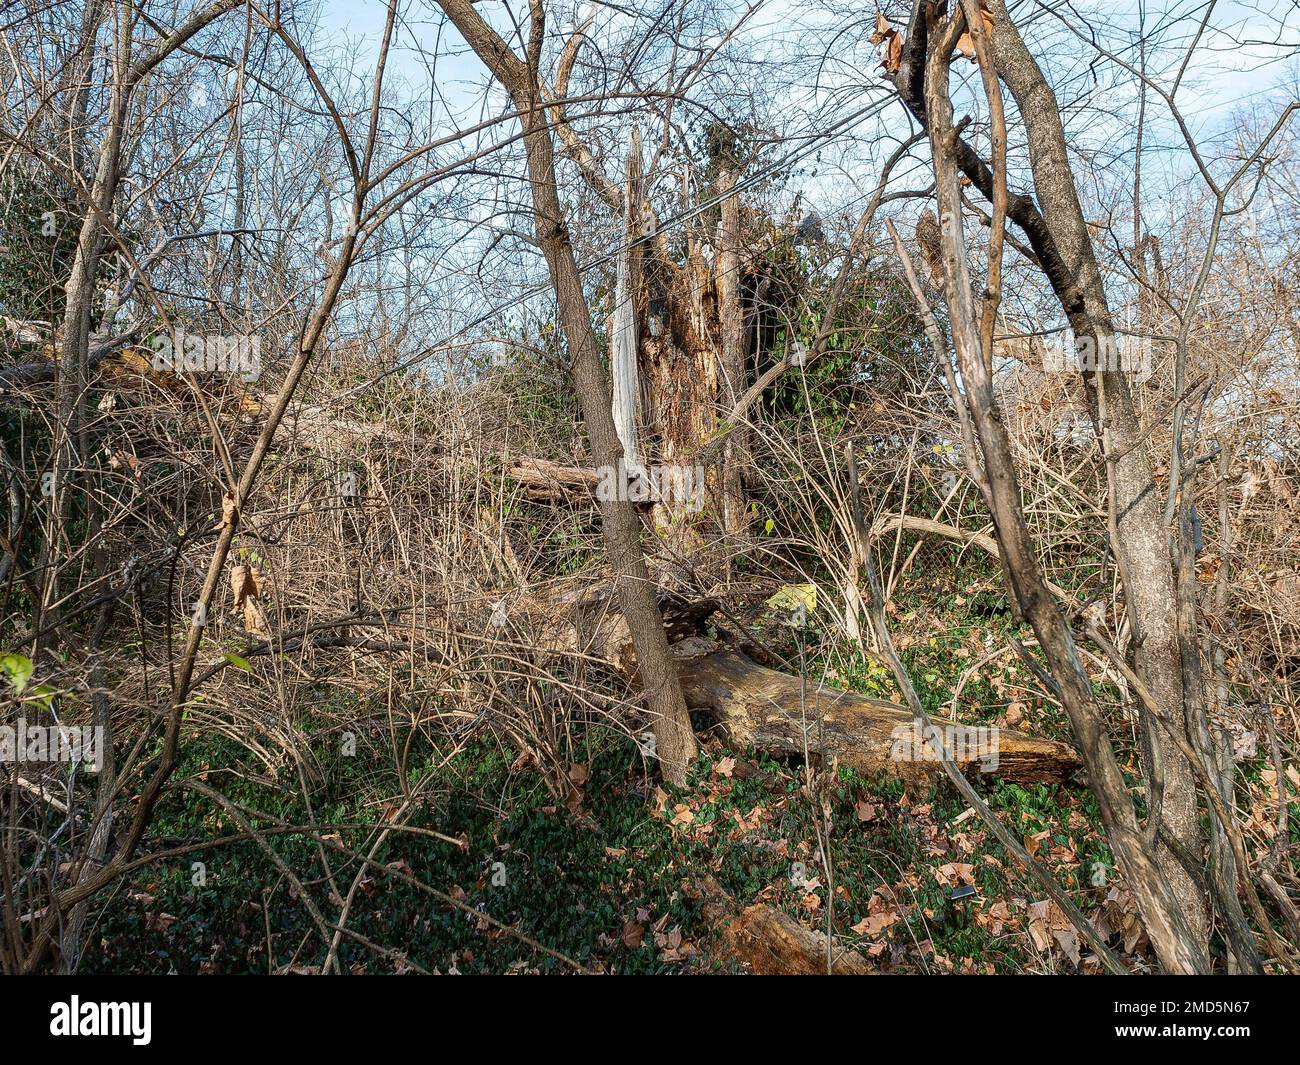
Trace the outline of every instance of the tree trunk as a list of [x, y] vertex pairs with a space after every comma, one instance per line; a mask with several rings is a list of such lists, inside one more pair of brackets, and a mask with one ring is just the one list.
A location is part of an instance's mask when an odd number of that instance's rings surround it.
[[[1109, 840], [1132, 885], [1146, 930], [1163, 967], [1171, 973], [1208, 972], [1206, 941], [1192, 930], [1163, 868], [1143, 834], [1104, 723], [1079, 660], [1070, 628], [1046, 587], [1023, 512], [1018, 481], [1007, 434], [994, 396], [991, 367], [986, 363], [967, 261], [957, 169], [960, 164], [985, 195], [996, 202], [993, 174], [953, 129], [951, 101], [948, 94], [949, 61], [960, 26], [953, 22], [930, 23], [934, 8], [919, 0], [914, 9], [897, 84], [907, 104], [923, 122], [930, 138], [940, 224], [945, 295], [954, 345], [965, 386], [964, 397], [983, 454], [987, 480], [986, 494], [1009, 580], [1026, 619], [1033, 628], [1059, 688], [1062, 703], [1078, 739]], [[1026, 218], [1031, 237], [1046, 238], [1043, 255], [1049, 251], [1050, 233], [1026, 196], [1011, 200], [1012, 217]], [[1010, 25], [1003, 9], [1000, 22]]]
[[[1114, 522], [1112, 541], [1132, 622], [1138, 672], [1159, 705], [1165, 724], [1142, 711], [1141, 720], [1148, 763], [1158, 760], [1165, 778], [1159, 814], [1164, 828], [1188, 854], [1204, 854], [1194, 770], [1166, 729], [1178, 727], [1184, 740], [1190, 737], [1184, 713], [1185, 696], [1199, 701], [1199, 692], [1184, 692], [1186, 680], [1199, 686], [1199, 669], [1185, 679], [1178, 630], [1179, 609], [1170, 550], [1170, 541], [1127, 373], [1084, 373], [1083, 377], [1098, 439], [1102, 442], [1112, 483]], [[1075, 287], [1060, 294], [1076, 339], [1091, 338], [1098, 353], [1115, 350], [1116, 335], [1100, 272], [1073, 180], [1057, 99], [1012, 22], [1002, 0], [993, 0], [992, 54], [997, 71], [1014, 96], [1025, 124], [1032, 175], [1040, 211]], [[1157, 860], [1177, 899], [1194, 936], [1204, 942], [1210, 926], [1203, 892], [1162, 839], [1157, 840]]]
[[[729, 159], [720, 171], [716, 192], [723, 197], [718, 235], [717, 301], [721, 332], [721, 361], [722, 377], [719, 397], [724, 410], [732, 410], [746, 390], [746, 315], [741, 296], [741, 224], [739, 199], [733, 193], [739, 174], [734, 162]], [[729, 538], [743, 533], [748, 524], [744, 484], [744, 476], [751, 449], [750, 434], [744, 425], [730, 426], [723, 452], [720, 485], [722, 529]]]
[[[713, 276], [697, 245], [692, 242], [683, 267], [647, 255], [644, 273], [646, 316], [642, 347], [649, 422], [656, 434], [656, 461], [666, 467], [693, 470], [701, 461], [703, 446], [716, 432], [719, 377], [719, 347]], [[660, 500], [653, 511], [655, 524], [672, 552], [685, 556], [695, 555], [704, 542], [697, 517], [700, 501], [668, 497]], [[716, 469], [705, 469], [703, 492], [716, 503]]]
[[[555, 288], [561, 323], [570, 348], [570, 374], [583, 411], [594, 462], [601, 468], [617, 470], [624, 456], [612, 415], [611, 387], [601, 364], [587, 304], [557, 190], [552, 140], [536, 70], [545, 22], [539, 0], [533, 0], [528, 64], [518, 57], [467, 0], [440, 0], [441, 5], [475, 52], [506, 89], [520, 113], [534, 210], [535, 231]], [[601, 500], [602, 530], [624, 617], [635, 644], [647, 706], [652, 718], [657, 752], [666, 779], [681, 785], [698, 750], [657, 608], [641, 544], [640, 520], [631, 502], [624, 497]]]

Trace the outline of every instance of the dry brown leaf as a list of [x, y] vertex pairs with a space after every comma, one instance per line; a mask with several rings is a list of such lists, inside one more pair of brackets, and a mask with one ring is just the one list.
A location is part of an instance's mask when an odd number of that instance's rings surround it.
[[244, 605], [244, 626], [247, 632], [260, 638], [268, 638], [269, 632], [266, 616], [259, 602], [254, 599], [248, 599]]
[[1029, 914], [1029, 932], [1036, 949], [1040, 951], [1046, 951], [1051, 945], [1051, 931], [1049, 919], [1050, 899], [1031, 904], [1028, 908]]
[[[976, 50], [973, 39], [969, 30], [963, 32], [959, 38], [955, 47], [961, 54], [974, 60], [976, 59]], [[980, 1], [980, 14], [986, 36], [991, 31], [993, 24], [993, 16], [985, 0]]]
[[885, 54], [882, 60], [882, 65], [887, 72], [891, 74], [897, 73], [901, 66], [903, 39], [896, 31], [890, 38], [887, 44]]
[[1206, 555], [1197, 561], [1197, 582], [1207, 584], [1213, 583], [1222, 564], [1222, 558], [1216, 555]]
[[231, 573], [231, 585], [235, 600], [235, 607], [240, 608], [248, 597], [260, 597], [266, 578], [256, 567], [240, 564], [233, 567]]
[[877, 45], [886, 40], [896, 32], [882, 12], [878, 8], [875, 29], [869, 39], [870, 44]]
[[245, 629], [251, 634], [265, 639], [269, 634], [266, 616], [260, 601], [262, 590], [266, 582], [265, 576], [255, 567], [243, 564], [232, 567], [230, 578], [235, 609], [243, 612]]
[[1072, 963], [1077, 966], [1080, 961], [1080, 955], [1077, 931], [1071, 926], [1064, 928], [1053, 928], [1053, 936], [1057, 943]]
[[228, 491], [223, 495], [222, 508], [222, 525], [229, 525], [233, 522], [236, 510], [236, 494], [232, 491]]
[[132, 454], [120, 450], [110, 454], [108, 462], [111, 469], [129, 468], [135, 479], [140, 481], [142, 474], [142, 466], [139, 460]]
[[621, 938], [626, 947], [633, 949], [641, 946], [645, 933], [645, 927], [633, 920], [626, 920], [623, 925]]
[[1029, 932], [1038, 950], [1045, 951], [1053, 942], [1076, 967], [1080, 962], [1080, 955], [1078, 933], [1064, 912], [1051, 899], [1029, 905]]
[[893, 28], [883, 14], [878, 9], [875, 29], [869, 39], [870, 43], [874, 45], [884, 44], [885, 48], [880, 65], [890, 74], [896, 73], [900, 69], [903, 39], [901, 34]]
[[936, 878], [942, 886], [952, 887], [962, 883], [975, 887], [974, 867], [971, 863], [949, 862], [935, 870]]
[[1260, 477], [1251, 469], [1248, 468], [1239, 486], [1243, 501], [1248, 501], [1259, 492], [1262, 481]]
[[889, 928], [902, 918], [896, 909], [890, 908], [870, 915], [852, 926], [852, 930], [857, 934], [874, 938]]
[[1026, 850], [1031, 857], [1035, 856], [1043, 841], [1047, 839], [1050, 835], [1050, 830], [1045, 830], [1036, 834], [1024, 836], [1023, 841]]

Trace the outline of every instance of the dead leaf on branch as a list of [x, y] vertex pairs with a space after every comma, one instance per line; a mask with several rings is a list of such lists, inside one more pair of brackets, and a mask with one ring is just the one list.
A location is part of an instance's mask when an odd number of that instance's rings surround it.
[[[977, 61], [976, 48], [968, 28], [960, 36], [955, 46], [956, 50], [973, 61]], [[979, 9], [985, 37], [991, 32], [993, 24], [993, 16], [987, 4], [987, 0], [980, 0]]]
[[884, 43], [885, 47], [880, 65], [890, 74], [897, 73], [901, 66], [901, 57], [903, 42], [903, 37], [889, 22], [878, 9], [875, 30], [869, 38], [870, 44], [877, 45]]
[[892, 27], [881, 11], [878, 8], [875, 29], [869, 39], [871, 44], [877, 45], [886, 40], [897, 32]]
[[117, 470], [124, 468], [128, 468], [133, 476], [138, 481], [142, 479], [142, 464], [133, 454], [121, 450], [110, 453], [108, 461], [110, 468]]
[[266, 582], [266, 576], [255, 567], [244, 564], [233, 566], [231, 572], [231, 587], [234, 598], [234, 609], [243, 611], [245, 629], [251, 634], [263, 638], [270, 636], [265, 612], [261, 604], [262, 590]]
[[1215, 580], [1222, 563], [1222, 558], [1216, 555], [1207, 555], [1198, 560], [1196, 578], [1199, 583], [1212, 584]]
[[234, 491], [228, 491], [224, 493], [222, 501], [222, 526], [228, 526], [233, 524], [235, 520], [237, 509], [237, 497]]
[[1259, 491], [1263, 480], [1252, 470], [1248, 468], [1239, 486], [1243, 501], [1248, 501], [1255, 496]]

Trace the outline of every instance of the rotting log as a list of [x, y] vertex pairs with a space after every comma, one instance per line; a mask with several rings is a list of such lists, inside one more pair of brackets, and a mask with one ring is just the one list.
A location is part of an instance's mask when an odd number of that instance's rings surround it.
[[[771, 906], [759, 903], [748, 907], [732, 919], [723, 921], [718, 930], [724, 954], [745, 965], [753, 975], [825, 975], [827, 952], [825, 933], [805, 928], [787, 914]], [[832, 941], [832, 975], [870, 975], [873, 971], [864, 957], [856, 951], [839, 949]]]
[[524, 456], [511, 463], [507, 468], [509, 477], [524, 488], [527, 497], [536, 502], [594, 502], [594, 493], [599, 479], [596, 470], [577, 466], [564, 465], [540, 458]]
[[[895, 773], [910, 781], [941, 771], [935, 747], [920, 741], [910, 709], [894, 703], [822, 686], [760, 665], [737, 650], [721, 648], [713, 641], [693, 636], [672, 646], [688, 707], [712, 713], [735, 748], [751, 747], [778, 755], [803, 756], [810, 753], [866, 773]], [[969, 776], [985, 773], [1016, 783], [1063, 782], [1079, 765], [1078, 755], [1068, 744], [1008, 729], [964, 728], [956, 723], [936, 723], [936, 727], [956, 726], [960, 731], [946, 737], [959, 767]]]
[[[763, 666], [740, 651], [700, 635], [716, 604], [661, 592], [658, 602], [688, 707], [713, 719], [733, 749], [755, 748], [782, 757], [816, 757], [869, 773], [896, 774], [908, 781], [925, 779], [943, 772], [935, 750], [919, 740], [911, 712], [903, 705], [827, 687]], [[530, 605], [540, 648], [556, 653], [578, 653], [603, 663], [634, 685], [639, 683], [634, 652], [608, 583], [597, 580], [580, 584], [564, 584]], [[1015, 783], [1061, 783], [1081, 765], [1077, 754], [1070, 744], [1000, 727], [979, 732], [968, 727], [946, 737], [960, 768], [971, 777], [985, 773]], [[935, 722], [941, 727], [959, 722]]]

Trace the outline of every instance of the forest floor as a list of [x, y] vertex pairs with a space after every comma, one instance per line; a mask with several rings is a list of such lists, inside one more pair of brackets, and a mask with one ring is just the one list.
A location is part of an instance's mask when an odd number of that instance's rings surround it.
[[[685, 789], [663, 787], [628, 736], [595, 728], [576, 744], [568, 773], [575, 790], [567, 802], [557, 800], [514, 752], [483, 736], [444, 763], [432, 745], [407, 752], [408, 785], [422, 797], [403, 822], [460, 842], [394, 830], [360, 878], [346, 927], [397, 952], [384, 958], [346, 937], [338, 951], [342, 969], [357, 972], [528, 973], [569, 968], [509, 931], [423, 891], [403, 877], [412, 877], [593, 971], [619, 974], [736, 970], [692, 887], [710, 876], [742, 907], [760, 902], [782, 910], [812, 930], [832, 928], [840, 947], [857, 950], [882, 972], [1097, 972], [1097, 959], [945, 781], [911, 792], [897, 779], [869, 779], [838, 765], [807, 768], [724, 748], [708, 737]], [[90, 972], [250, 973], [316, 971], [326, 947], [297, 889], [256, 841], [245, 840], [150, 863], [104, 902], [81, 969]], [[293, 765], [272, 779], [245, 747], [223, 737], [192, 744], [176, 779], [200, 779], [235, 802], [288, 823], [337, 825], [325, 839], [366, 853], [375, 828], [393, 817], [403, 794], [388, 751], [366, 751], [383, 742], [379, 732], [359, 736], [357, 757], [340, 757], [333, 725], [311, 739], [322, 776], [303, 793]], [[989, 779], [979, 785], [991, 806], [1139, 972], [1151, 965], [1130, 896], [1114, 869], [1091, 796], [1083, 784], [1025, 787]], [[956, 679], [1012, 622], [984, 608], [978, 580], [948, 588], [940, 612], [916, 604], [935, 601], [932, 588], [905, 582], [894, 599], [895, 638], [932, 713], [946, 717]], [[961, 693], [961, 718], [968, 723], [1002, 724], [1067, 739], [1061, 715], [1011, 654], [980, 668]], [[339, 850], [324, 868], [321, 847], [309, 835], [288, 833], [266, 839], [329, 921], [335, 921], [361, 864]], [[229, 814], [194, 792], [177, 790], [159, 811], [154, 846], [174, 848], [241, 831]], [[811, 655], [806, 668], [830, 684], [888, 698], [894, 694], [882, 668], [867, 659], [835, 668]], [[976, 889], [973, 898], [951, 901], [963, 884]], [[819, 836], [829, 839], [829, 864], [820, 858]]]

